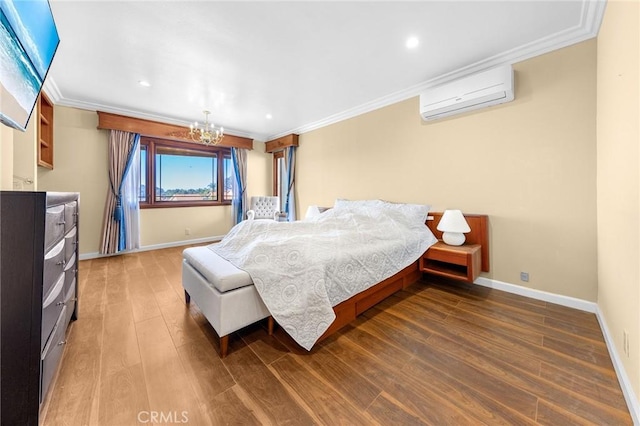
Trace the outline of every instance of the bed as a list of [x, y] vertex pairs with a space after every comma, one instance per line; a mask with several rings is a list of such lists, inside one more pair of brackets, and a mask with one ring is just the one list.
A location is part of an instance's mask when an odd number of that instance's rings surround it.
[[226, 356], [230, 333], [268, 317], [270, 333], [275, 320], [301, 347], [309, 350], [317, 343], [354, 319], [359, 314], [395, 292], [419, 280], [418, 259], [437, 239], [425, 224], [429, 206], [389, 203], [378, 200], [355, 201], [337, 200], [333, 208], [309, 220], [287, 223], [268, 221], [245, 221], [235, 226], [221, 242], [207, 246], [189, 248], [184, 251], [182, 279], [187, 304], [194, 301], [220, 337], [220, 356]]

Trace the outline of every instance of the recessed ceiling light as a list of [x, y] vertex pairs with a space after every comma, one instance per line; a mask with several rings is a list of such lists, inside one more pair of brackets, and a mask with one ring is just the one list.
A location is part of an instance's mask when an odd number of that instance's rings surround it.
[[272, 115], [268, 113], [268, 114], [265, 115], [265, 118], [269, 120], [273, 118], [273, 117]]
[[144, 87], [150, 87], [151, 85], [148, 81], [144, 80], [140, 80], [139, 79], [138, 84]]
[[419, 40], [417, 37], [413, 36], [411, 37], [409, 37], [406, 42], [406, 46], [408, 49], [412, 49], [416, 48], [419, 44]]

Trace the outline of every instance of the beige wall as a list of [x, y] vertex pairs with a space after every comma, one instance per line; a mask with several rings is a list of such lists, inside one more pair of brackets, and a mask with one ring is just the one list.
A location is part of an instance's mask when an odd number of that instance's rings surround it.
[[[37, 189], [37, 145], [38, 141], [37, 136], [37, 118], [39, 115], [38, 105], [32, 114], [25, 132], [14, 131], [13, 156], [13, 174], [19, 177], [14, 188], [22, 190], [29, 191]], [[31, 184], [24, 181], [27, 179], [32, 180]]]
[[[592, 40], [516, 64], [516, 100], [511, 103], [431, 123], [421, 122], [417, 97], [314, 131], [301, 135], [297, 159], [298, 210], [304, 212], [309, 204], [331, 205], [336, 197], [356, 199], [371, 198], [431, 204], [435, 212], [454, 207], [470, 213], [486, 213], [490, 216], [491, 272], [485, 276], [498, 280], [595, 302], [597, 294], [596, 268], [595, 125], [596, 41]], [[522, 283], [519, 279], [521, 270], [530, 273], [530, 282]]]
[[0, 124], [0, 190], [11, 190], [13, 186], [13, 130], [3, 124]]
[[[640, 396], [640, 197], [640, 104], [640, 7], [638, 2], [625, 2], [609, 1], [598, 38], [597, 121], [597, 148], [598, 280], [598, 305], [604, 317], [637, 397]], [[630, 335], [631, 357], [626, 357], [623, 348], [623, 333], [626, 329]]]
[[246, 192], [249, 201], [251, 196], [256, 196], [271, 195], [273, 192], [272, 181], [273, 158], [272, 154], [265, 152], [265, 146], [264, 142], [254, 141], [253, 146], [254, 149], [248, 153], [247, 160], [247, 167], [248, 171], [247, 176], [247, 188]]
[[[194, 239], [209, 238], [213, 236], [222, 236], [227, 233], [231, 226], [232, 220], [231, 207], [227, 206], [219, 207], [210, 207], [166, 208], [142, 209], [140, 219], [141, 246], [159, 245]], [[186, 228], [190, 229], [190, 235], [186, 235]]]
[[107, 151], [107, 132], [97, 130], [97, 114], [93, 112], [58, 106], [54, 106], [54, 170], [38, 167], [38, 191], [68, 191], [80, 193], [80, 245], [79, 249], [81, 254], [98, 253], [104, 203], [108, 186]]
[[[38, 168], [38, 190], [49, 191], [72, 191], [81, 193], [80, 254], [96, 254], [99, 249], [104, 205], [108, 186], [108, 131], [97, 130], [97, 116], [95, 112], [56, 106], [54, 132], [54, 170]], [[160, 245], [224, 235], [232, 227], [231, 206], [214, 207], [144, 209], [141, 213], [141, 246]], [[264, 143], [254, 143], [256, 148], [248, 154], [248, 194], [270, 192], [271, 156], [264, 153]], [[185, 228], [190, 228], [190, 235], [185, 235]]]
[[[170, 208], [144, 209], [141, 213], [141, 242], [142, 246], [156, 245], [202, 238], [209, 238], [213, 236], [224, 236], [233, 225], [232, 206], [216, 207], [208, 207]], [[247, 194], [251, 195], [264, 194], [271, 190], [271, 156], [264, 153], [264, 143], [254, 142], [254, 150], [249, 151], [247, 158]], [[184, 234], [188, 227], [191, 235]]]

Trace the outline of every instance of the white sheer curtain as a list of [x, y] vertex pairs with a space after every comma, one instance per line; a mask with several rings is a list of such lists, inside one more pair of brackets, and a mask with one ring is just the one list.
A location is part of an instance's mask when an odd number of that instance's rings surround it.
[[140, 248], [140, 221], [139, 217], [140, 211], [139, 205], [140, 185], [141, 176], [140, 163], [140, 143], [135, 144], [135, 151], [132, 153], [131, 166], [123, 180], [121, 188], [122, 205], [125, 225], [125, 241], [124, 250], [131, 250]]
[[248, 204], [246, 191], [247, 173], [247, 150], [239, 148], [232, 148], [231, 153], [234, 173], [233, 186], [233, 198], [232, 202], [233, 208], [233, 223], [235, 224], [239, 223], [243, 220], [246, 213]]
[[287, 186], [287, 190], [282, 196], [286, 197], [285, 204], [285, 211], [287, 215], [287, 219], [290, 223], [296, 220], [296, 210], [295, 187], [295, 174], [296, 152], [296, 148], [293, 146], [284, 149], [284, 163], [285, 167], [284, 174], [284, 182]]

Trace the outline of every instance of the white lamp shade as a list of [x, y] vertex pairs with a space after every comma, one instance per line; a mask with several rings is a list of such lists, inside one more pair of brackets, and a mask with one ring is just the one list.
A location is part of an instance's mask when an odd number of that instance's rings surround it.
[[443, 232], [442, 238], [447, 245], [459, 246], [465, 243], [465, 239], [464, 233], [470, 232], [470, 228], [463, 215], [460, 210], [445, 210], [445, 211], [440, 221], [437, 226], [438, 230]]
[[437, 230], [444, 232], [465, 233], [470, 232], [470, 228], [463, 215], [460, 210], [445, 210], [441, 219], [437, 226]]

